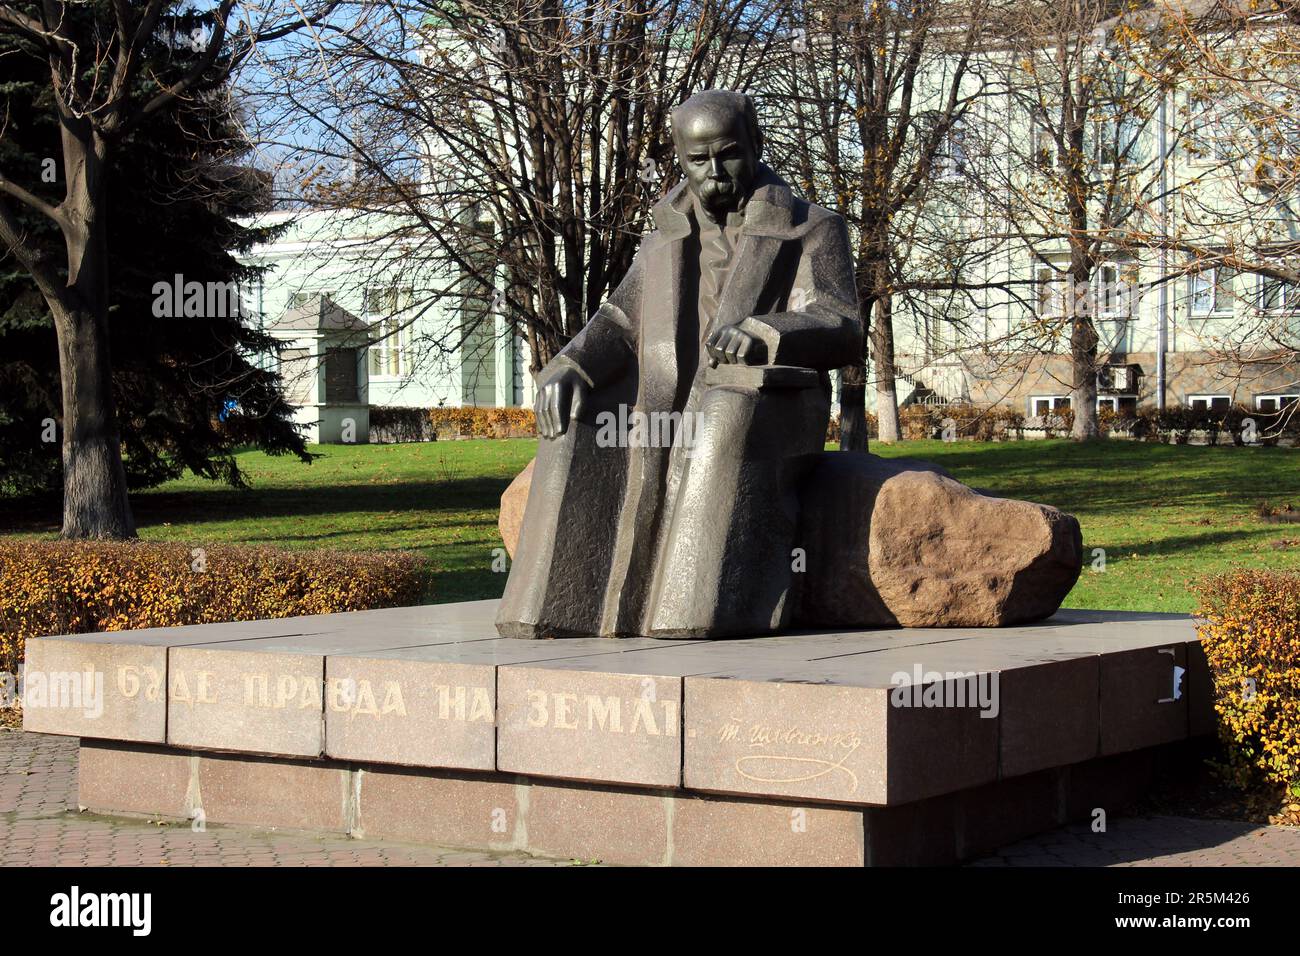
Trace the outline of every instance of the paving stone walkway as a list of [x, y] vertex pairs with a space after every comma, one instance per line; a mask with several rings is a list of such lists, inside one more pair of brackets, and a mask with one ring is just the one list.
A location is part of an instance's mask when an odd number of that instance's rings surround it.
[[[48, 865], [393, 866], [565, 866], [572, 862], [540, 859], [520, 854], [500, 854], [222, 826], [195, 831], [184, 824], [163, 825], [136, 819], [114, 818], [69, 812], [76, 802], [77, 743], [76, 739], [0, 729], [0, 866]], [[1085, 824], [1065, 827], [1007, 847], [972, 866], [1300, 866], [1300, 828], [1264, 827], [1226, 821], [1163, 817], [1112, 818], [1106, 833], [1095, 833]]]
[[1088, 824], [1075, 824], [1052, 831], [1004, 848], [993, 855], [969, 864], [976, 866], [1153, 867], [1197, 866], [1202, 867], [1300, 866], [1300, 828], [1256, 825], [1231, 821], [1162, 816], [1111, 819], [1106, 833], [1094, 833]]

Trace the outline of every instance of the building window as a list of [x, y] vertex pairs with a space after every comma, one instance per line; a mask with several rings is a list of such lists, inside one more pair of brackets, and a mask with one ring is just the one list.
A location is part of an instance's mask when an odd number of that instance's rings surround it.
[[1270, 277], [1261, 277], [1259, 286], [1260, 294], [1260, 308], [1265, 311], [1272, 312], [1287, 312], [1300, 310], [1300, 284]]
[[1189, 145], [1193, 162], [1208, 162], [1231, 159], [1233, 138], [1228, 109], [1217, 103], [1199, 102], [1191, 104], [1190, 111], [1192, 119]]
[[1044, 114], [1036, 112], [1031, 118], [1032, 149], [1034, 165], [1044, 171], [1051, 171], [1057, 164], [1057, 155], [1056, 142], [1052, 132], [1050, 123]]
[[1194, 317], [1207, 317], [1213, 315], [1227, 315], [1233, 312], [1232, 290], [1234, 277], [1231, 271], [1221, 268], [1209, 268], [1189, 276], [1189, 312]]
[[1071, 396], [1057, 395], [1052, 396], [1032, 396], [1029, 401], [1029, 412], [1032, 417], [1042, 417], [1047, 416], [1054, 412], [1069, 409], [1071, 405]]
[[1137, 395], [1114, 395], [1112, 396], [1098, 396], [1096, 400], [1097, 410], [1107, 409], [1123, 416], [1133, 417], [1137, 413]]
[[1187, 395], [1187, 404], [1192, 410], [1200, 411], [1227, 412], [1231, 407], [1231, 395]]
[[1258, 118], [1254, 133], [1264, 162], [1294, 160], [1300, 153], [1300, 119], [1298, 119], [1294, 94], [1291, 89], [1279, 89], [1267, 94], [1268, 107], [1266, 111], [1254, 110]]
[[1257, 395], [1255, 399], [1255, 407], [1257, 411], [1273, 413], [1289, 409], [1300, 399], [1300, 394], [1272, 394], [1270, 395]]
[[413, 301], [413, 290], [409, 288], [391, 287], [373, 287], [365, 289], [363, 307], [370, 330], [368, 357], [369, 375], [376, 377], [399, 377], [411, 373], [411, 318], [402, 314], [410, 309]]
[[1037, 313], [1038, 317], [1054, 318], [1066, 315], [1067, 291], [1069, 284], [1069, 275], [1049, 265], [1038, 265], [1035, 272], [1037, 291]]
[[966, 121], [962, 118], [956, 118], [939, 144], [934, 163], [935, 176], [944, 181], [958, 179], [964, 176], [968, 168], [968, 129]]
[[1097, 125], [1096, 159], [1100, 165], [1108, 167], [1134, 165], [1140, 161], [1139, 142], [1142, 129], [1141, 121], [1124, 108], [1116, 106], [1103, 111]]
[[1132, 291], [1137, 287], [1139, 276], [1138, 267], [1134, 264], [1104, 263], [1096, 270], [1095, 277], [1097, 311], [1100, 315], [1113, 317], [1129, 315], [1134, 310], [1130, 301]]

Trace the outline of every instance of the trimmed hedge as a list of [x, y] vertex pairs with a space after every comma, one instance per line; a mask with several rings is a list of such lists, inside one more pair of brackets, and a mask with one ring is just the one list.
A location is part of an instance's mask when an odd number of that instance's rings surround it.
[[1216, 711], [1220, 717], [1219, 731], [1227, 750], [1226, 774], [1236, 785], [1245, 786], [1260, 778], [1289, 786], [1293, 794], [1300, 794], [1300, 573], [1241, 569], [1214, 576], [1194, 588], [1200, 599], [1198, 628], [1214, 681]]
[[900, 411], [902, 438], [906, 440], [919, 440], [945, 437], [944, 431], [950, 421], [953, 431], [951, 438], [989, 441], [1021, 437], [1020, 433], [1025, 423], [1025, 417], [1014, 410], [999, 406], [983, 407], [972, 404], [958, 404], [938, 405], [917, 404], [907, 406]]
[[420, 407], [374, 406], [370, 409], [369, 426], [369, 442], [374, 443], [390, 443], [436, 441], [436, 432], [429, 418], [429, 410]]
[[400, 553], [277, 549], [214, 544], [197, 548], [191, 545], [133, 542], [0, 541], [0, 670], [13, 672], [22, 661], [27, 637], [286, 617], [417, 604], [428, 597], [429, 568], [419, 557]]
[[516, 407], [491, 408], [468, 406], [458, 407], [438, 407], [427, 410], [428, 417], [439, 439], [451, 437], [487, 437], [492, 438], [531, 437], [536, 435], [536, 421], [533, 409]]
[[384, 406], [374, 406], [370, 415], [370, 442], [379, 443], [431, 441], [441, 439], [479, 437], [497, 438], [518, 437], [532, 437], [536, 435], [535, 415], [532, 409], [511, 407], [442, 406], [431, 408]]
[[1163, 409], [1141, 408], [1135, 416], [1120, 418], [1112, 412], [1104, 413], [1100, 421], [1105, 430], [1126, 432], [1136, 439], [1148, 441], [1184, 444], [1189, 443], [1193, 432], [1200, 432], [1208, 444], [1217, 446], [1223, 434], [1235, 445], [1246, 445], [1246, 421], [1253, 422], [1254, 443], [1267, 446], [1276, 445], [1279, 438], [1295, 438], [1300, 435], [1300, 415], [1253, 411], [1239, 405], [1220, 411], [1200, 410], [1179, 406]]

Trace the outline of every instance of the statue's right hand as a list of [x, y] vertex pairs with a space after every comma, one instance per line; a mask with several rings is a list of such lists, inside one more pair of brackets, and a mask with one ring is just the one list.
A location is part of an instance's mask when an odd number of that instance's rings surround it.
[[587, 397], [589, 386], [576, 369], [566, 368], [554, 375], [539, 389], [535, 404], [535, 411], [539, 435], [545, 439], [554, 439], [565, 432], [571, 419], [578, 415]]

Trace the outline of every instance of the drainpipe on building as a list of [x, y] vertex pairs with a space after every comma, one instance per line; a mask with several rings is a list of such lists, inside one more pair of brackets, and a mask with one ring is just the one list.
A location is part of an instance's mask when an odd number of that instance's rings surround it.
[[1160, 164], [1159, 177], [1159, 209], [1161, 236], [1161, 244], [1158, 251], [1158, 270], [1159, 276], [1156, 354], [1157, 397], [1157, 408], [1162, 411], [1166, 405], [1167, 374], [1166, 363], [1168, 309], [1167, 255], [1168, 223], [1169, 205], [1167, 191], [1167, 110], [1168, 94], [1161, 93], [1158, 112]]

